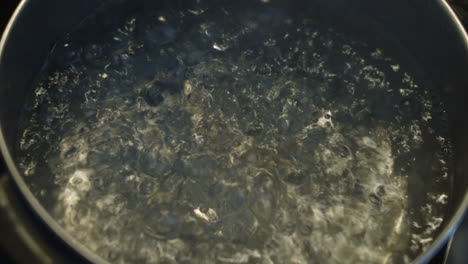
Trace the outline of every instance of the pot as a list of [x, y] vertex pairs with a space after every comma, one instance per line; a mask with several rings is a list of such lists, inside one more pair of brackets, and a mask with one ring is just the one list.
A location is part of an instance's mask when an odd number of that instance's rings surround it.
[[[0, 123], [1, 127], [0, 146], [8, 167], [11, 178], [33, 213], [44, 222], [46, 227], [50, 230], [67, 245], [87, 260], [98, 263], [116, 260], [129, 262], [130, 258], [121, 259], [106, 251], [100, 251], [98, 246], [86, 243], [86, 238], [80, 237], [76, 230], [72, 231], [62, 220], [58, 219], [54, 210], [51, 205], [46, 203], [44, 198], [38, 198], [38, 191], [32, 191], [32, 183], [36, 184], [25, 170], [24, 165], [20, 165], [21, 157], [26, 155], [18, 145], [23, 129], [25, 110], [24, 106], [28, 101], [33, 89], [42, 76], [37, 73], [52, 72], [53, 67], [69, 67], [75, 63], [70, 61], [60, 64], [60, 60], [54, 54], [54, 50], [62, 49], [66, 33], [71, 32], [68, 36], [80, 35], [84, 39], [100, 36], [100, 32], [105, 32], [113, 30], [115, 25], [132, 27], [132, 16], [144, 9], [156, 9], [167, 4], [170, 10], [186, 10], [185, 16], [203, 16], [212, 5], [220, 4], [220, 9], [229, 17], [238, 10], [245, 10], [245, 14], [249, 14], [259, 6], [257, 10], [263, 10], [264, 6], [271, 4], [275, 7], [268, 9], [268, 15], [275, 14], [272, 18], [259, 13], [255, 23], [245, 24], [245, 30], [257, 30], [256, 23], [270, 23], [271, 27], [280, 30], [294, 23], [294, 16], [289, 20], [283, 13], [309, 17], [315, 21], [320, 21], [320, 25], [312, 24], [318, 27], [326, 25], [324, 30], [319, 32], [332, 32], [325, 36], [333, 35], [332, 40], [335, 40], [335, 32], [343, 32], [362, 42], [366, 42], [364, 49], [378, 47], [371, 57], [377, 59], [381, 57], [381, 49], [389, 57], [393, 58], [400, 63], [393, 65], [392, 69], [396, 72], [401, 68], [405, 68], [420, 81], [421, 89], [437, 95], [440, 99], [433, 99], [432, 103], [442, 101], [444, 116], [440, 118], [434, 117], [443, 126], [447, 136], [445, 140], [451, 142], [451, 158], [446, 173], [446, 180], [442, 180], [436, 176], [432, 176], [430, 167], [434, 161], [435, 150], [429, 147], [420, 147], [417, 158], [426, 161], [425, 165], [420, 164], [413, 167], [407, 181], [407, 196], [408, 202], [403, 202], [408, 209], [399, 216], [400, 211], [391, 209], [385, 212], [388, 218], [397, 221], [413, 210], [417, 215], [425, 210], [421, 201], [426, 198], [426, 193], [431, 193], [438, 188], [438, 184], [446, 186], [449, 199], [445, 193], [436, 199], [444, 206], [440, 206], [445, 212], [445, 217], [436, 224], [432, 222], [427, 226], [436, 225], [433, 237], [427, 240], [422, 239], [416, 247], [409, 242], [413, 238], [407, 238], [407, 241], [395, 239], [398, 249], [414, 246], [417, 255], [410, 257], [397, 256], [396, 258], [388, 257], [377, 258], [385, 263], [400, 260], [415, 263], [426, 263], [450, 238], [459, 224], [468, 206], [468, 181], [465, 176], [466, 172], [468, 142], [466, 137], [468, 126], [468, 121], [464, 111], [467, 94], [465, 88], [468, 84], [468, 76], [464, 73], [468, 65], [468, 36], [453, 12], [445, 1], [395, 1], [379, 2], [362, 0], [351, 3], [339, 0], [334, 0], [325, 2], [319, 1], [298, 1], [293, 4], [279, 1], [262, 1], [252, 4], [242, 2], [237, 4], [222, 3], [227, 8], [221, 9], [221, 3], [211, 3], [205, 6], [198, 4], [180, 2], [172, 3], [153, 3], [146, 1], [108, 1], [104, 2], [88, 0], [82, 1], [58, 1], [54, 0], [34, 1], [23, 0], [16, 10], [2, 38], [0, 49]], [[248, 219], [256, 219], [260, 223], [266, 220], [255, 214], [266, 208], [255, 204], [264, 196], [258, 196], [263, 189], [255, 184], [257, 191], [250, 191], [245, 197], [240, 195], [241, 190], [233, 191], [235, 198], [231, 199], [235, 205], [225, 213], [215, 206], [203, 209], [194, 207], [191, 211], [192, 217], [201, 221], [206, 225], [211, 226], [207, 230], [215, 229], [214, 233], [221, 238], [222, 243], [246, 243], [259, 234], [261, 224], [251, 224]], [[190, 78], [190, 73], [180, 73], [180, 69], [184, 64], [184, 71], [188, 68], [201, 70], [196, 65], [207, 65], [200, 61], [192, 62], [195, 55], [189, 54], [186, 59], [181, 52], [182, 59], [173, 63], [177, 69], [173, 71], [165, 71], [171, 82], [152, 75], [147, 81], [148, 85], [139, 88], [133, 91], [137, 95], [134, 104], [140, 104], [147, 108], [145, 114], [152, 113], [157, 115], [158, 111], [162, 111], [164, 103], [170, 101], [173, 96], [191, 96], [188, 100], [197, 100], [199, 95], [201, 104], [208, 104], [214, 95], [194, 92], [196, 81]], [[142, 222], [145, 226], [141, 231], [147, 239], [151, 239], [162, 245], [168, 245], [169, 241], [181, 240], [178, 236], [182, 231], [176, 231], [171, 227], [180, 223], [172, 219], [173, 212], [179, 210], [167, 205], [153, 209], [152, 204], [153, 200], [147, 200], [148, 208], [144, 214]], [[142, 45], [149, 48], [146, 54], [153, 54], [151, 50], [164, 50], [173, 43], [182, 39], [185, 27], [167, 26], [163, 23], [170, 23], [171, 16], [163, 12], [155, 18], [162, 24], [155, 29], [142, 30], [139, 36], [143, 38]], [[278, 173], [270, 172], [257, 175], [264, 175], [262, 179], [274, 179], [269, 184], [275, 186], [275, 190], [272, 195], [278, 195], [278, 204], [286, 198], [286, 194], [290, 189], [301, 192], [307, 177], [287, 165], [280, 165], [291, 161], [281, 161], [271, 158]], [[165, 161], [175, 168], [177, 163], [170, 158], [154, 160], [154, 155], [138, 151], [135, 166], [144, 179], [149, 178], [159, 180], [160, 175], [164, 175], [164, 180], [157, 186], [163, 186], [164, 181], [172, 181], [172, 174], [163, 170]], [[367, 148], [371, 155], [385, 158], [386, 152], [379, 147], [386, 146], [386, 141], [370, 135], [352, 143], [343, 143], [345, 147], [343, 156], [351, 155], [357, 159], [365, 159], [367, 153], [359, 148]], [[216, 39], [217, 25], [213, 25], [213, 32], [208, 21], [205, 28], [208, 39], [196, 42], [200, 45], [209, 45], [211, 57], [227, 59], [221, 55], [243, 46], [242, 42], [220, 42]], [[393, 119], [396, 114], [386, 109], [387, 99], [377, 91], [374, 100], [369, 109], [370, 117], [366, 117], [364, 111], [359, 117], [360, 122], [367, 119], [385, 122]], [[208, 172], [219, 173], [219, 169], [211, 165], [210, 158], [203, 156], [197, 156], [193, 162], [190, 173], [181, 169], [183, 175], [192, 175], [189, 181], [198, 182], [196, 175]], [[332, 110], [324, 110], [323, 116], [317, 116], [317, 121], [308, 133], [312, 133], [317, 126], [324, 131], [338, 126], [338, 114]], [[297, 87], [300, 82], [286, 82], [281, 85], [272, 84], [271, 87], [279, 87], [277, 92], [272, 88], [272, 92], [267, 95], [269, 103], [282, 97], [287, 89], [296, 90], [287, 87]], [[379, 193], [392, 193], [394, 189], [386, 187], [385, 191], [378, 186], [376, 193], [369, 194], [370, 203], [379, 206], [385, 201], [392, 205], [399, 202], [398, 198], [390, 199], [380, 198]], [[315, 219], [313, 230], [327, 230], [328, 234], [341, 232], [333, 229], [331, 223], [325, 224], [317, 220], [321, 212], [328, 212], [312, 208], [311, 219]], [[251, 124], [246, 121], [245, 138], [254, 137], [260, 133], [263, 138], [268, 134], [263, 129], [261, 124]], [[292, 42], [286, 42], [286, 47], [277, 50], [268, 48], [269, 53], [265, 56], [266, 60], [265, 65], [269, 63], [268, 57], [280, 56]], [[82, 184], [92, 180], [85, 170], [74, 173], [72, 177], [79, 178], [78, 184]], [[246, 154], [239, 152], [239, 159], [245, 162], [258, 162], [260, 156]], [[81, 59], [85, 61], [96, 57], [97, 49], [84, 41], [84, 45], [95, 52], [87, 57], [86, 52], [81, 53]], [[300, 221], [296, 231], [292, 231], [291, 236], [312, 232]], [[61, 181], [56, 176], [46, 175], [40, 181], [41, 186], [46, 186], [54, 181]], [[275, 76], [281, 79], [282, 74], [263, 67], [260, 76]], [[236, 261], [242, 263], [243, 258], [218, 256], [217, 261], [231, 262]], [[329, 179], [335, 174], [328, 172], [321, 178], [318, 172], [313, 172], [314, 180], [320, 181]], [[320, 253], [308, 255], [306, 261], [325, 261]], [[342, 259], [334, 250], [330, 248], [330, 262], [336, 262]], [[225, 62], [207, 70], [215, 75], [216, 69], [220, 69], [234, 62]], [[218, 34], [224, 38], [237, 38], [225, 28]], [[244, 206], [249, 208], [248, 217], [243, 214], [231, 213], [229, 210], [243, 210]], [[101, 135], [93, 139], [97, 150], [99, 144], [103, 144], [102, 139], [108, 136]], [[227, 229], [222, 228], [223, 223], [242, 223], [240, 228], [234, 224]], [[249, 258], [259, 258], [259, 253], [255, 251], [249, 251]], [[275, 47], [275, 43], [283, 41], [274, 39], [275, 42], [266, 42], [266, 47]], [[148, 256], [145, 261], [152, 262], [162, 261], [163, 257], [152, 259]], [[253, 231], [247, 237], [243, 236], [243, 227]], [[311, 155], [321, 155], [328, 152], [326, 146], [322, 151], [318, 151]], [[98, 112], [85, 112], [86, 117], [98, 116]], [[328, 164], [322, 156], [321, 161], [326, 165], [330, 168], [336, 168], [334, 164]], [[98, 18], [106, 12], [110, 12], [113, 16], [105, 16], [108, 20]], [[349, 131], [350, 137], [355, 139], [353, 127], [351, 123]], [[367, 84], [370, 88], [374, 84], [372, 80], [376, 76], [371, 76]], [[239, 145], [251, 147], [252, 143], [247, 140]], [[292, 33], [288, 30], [282, 39], [287, 40]], [[326, 195], [316, 197], [318, 201], [328, 199]], [[406, 112], [409, 117], [417, 110], [411, 109]], [[278, 27], [275, 23], [284, 20], [286, 24]], [[288, 175], [284, 178], [276, 179], [273, 175]], [[239, 101], [238, 107], [243, 108], [248, 105]], [[270, 157], [268, 152], [262, 152], [261, 157]], [[144, 72], [144, 68], [136, 70], [137, 75]], [[147, 87], [164, 87], [154, 91]], [[345, 252], [342, 246], [338, 243], [336, 248], [340, 247], [340, 252]], [[135, 188], [139, 190], [143, 188], [139, 182]], [[94, 32], [90, 23], [97, 23]], [[382, 225], [375, 228], [384, 230], [386, 226]], [[158, 224], [151, 224], [149, 219], [153, 219]], [[391, 228], [397, 228], [401, 224], [391, 225]], [[136, 253], [141, 246], [134, 245]], [[186, 198], [192, 201], [198, 199], [197, 197]], [[232, 236], [225, 238], [231, 229]], [[171, 132], [183, 130], [183, 126]], [[346, 134], [342, 142], [348, 142]], [[401, 96], [406, 96], [404, 91], [400, 91]], [[198, 188], [196, 183], [189, 188]], [[384, 168], [380, 173], [387, 175]], [[337, 95], [327, 93], [331, 98]], [[151, 174], [158, 170], [156, 177]], [[372, 93], [371, 88], [364, 93]], [[106, 186], [116, 186], [109, 182]], [[254, 111], [249, 108], [243, 112]], [[348, 162], [346, 157], [341, 163]], [[274, 231], [267, 229], [266, 234]], [[297, 27], [297, 32], [301, 32], [301, 28]], [[321, 87], [319, 83], [314, 83], [317, 87]], [[380, 163], [375, 163], [374, 167], [378, 167]], [[367, 259], [376, 263], [376, 259]], [[216, 76], [215, 81], [222, 80]], [[331, 115], [334, 122], [329, 121]], [[358, 146], [354, 150], [352, 144]], [[392, 244], [390, 236], [388, 244]], [[156, 37], [151, 39], [148, 34]], [[323, 49], [328, 46], [323, 43]], [[298, 98], [298, 103], [304, 103]], [[312, 102], [304, 101], [306, 105]], [[250, 201], [244, 203], [244, 198]], [[388, 133], [383, 130], [380, 134]], [[304, 138], [311, 136], [307, 133]], [[135, 119], [135, 126], [139, 125]], [[48, 139], [50, 143], [55, 139]], [[269, 31], [265, 29], [258, 32]], [[160, 229], [164, 224], [166, 228]], [[146, 160], [151, 160], [148, 165]], [[333, 205], [328, 205], [337, 210]], [[395, 231], [399, 235], [401, 231]], [[258, 57], [263, 55], [254, 54]], [[85, 229], [82, 233], [87, 234]], [[70, 184], [74, 184], [70, 179]]]

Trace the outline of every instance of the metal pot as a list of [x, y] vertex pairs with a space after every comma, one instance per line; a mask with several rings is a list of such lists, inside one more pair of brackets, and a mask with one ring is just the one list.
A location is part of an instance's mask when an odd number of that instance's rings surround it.
[[[452, 191], [452, 200], [450, 206], [450, 217], [446, 220], [442, 231], [425, 252], [415, 259], [413, 263], [426, 263], [450, 238], [459, 224], [468, 206], [468, 181], [466, 177], [468, 160], [468, 118], [465, 113], [466, 109], [468, 77], [465, 73], [468, 68], [468, 35], [445, 0], [423, 1], [417, 0], [375, 1], [361, 0], [352, 2], [336, 0], [316, 4], [321, 10], [314, 15], [322, 15], [324, 19], [366, 39], [371, 43], [388, 44], [390, 39], [408, 51], [408, 60], [418, 65], [427, 75], [436, 88], [442, 90], [449, 98], [449, 125], [455, 147], [454, 152], [455, 168], [451, 179]], [[91, 262], [105, 262], [100, 257], [73, 238], [53, 219], [34, 196], [25, 182], [15, 160], [15, 145], [17, 141], [17, 121], [23, 101], [55, 42], [63, 34], [70, 31], [95, 9], [101, 5], [100, 1], [87, 0], [83, 1], [67, 1], [47, 0], [43, 1], [23, 0], [15, 12], [2, 38], [0, 45], [0, 146], [12, 179], [31, 209], [55, 234], [75, 251]], [[417, 181], [424, 184], [428, 181], [423, 173]], [[124, 16], [128, 7], [123, 5], [119, 13]], [[305, 3], [295, 2], [290, 4], [301, 8]], [[373, 21], [373, 24], [363, 24], [363, 21]]]

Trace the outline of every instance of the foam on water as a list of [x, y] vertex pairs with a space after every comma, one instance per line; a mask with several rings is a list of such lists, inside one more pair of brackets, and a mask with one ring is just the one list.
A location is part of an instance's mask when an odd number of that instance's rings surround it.
[[[449, 201], [448, 178], [451, 148], [445, 132], [438, 128], [446, 114], [441, 105], [431, 101], [432, 97], [395, 58], [386, 57], [384, 50], [371, 48], [336, 31], [300, 16], [294, 17], [263, 2], [263, 8], [238, 11], [196, 7], [178, 12], [149, 10], [129, 18], [124, 24], [93, 42], [74, 42], [73, 35], [59, 44], [54, 61], [58, 66], [44, 74], [24, 112], [19, 143], [19, 159], [31, 189], [58, 222], [82, 243], [110, 262], [189, 263], [407, 263], [430, 244], [443, 222], [445, 206]], [[435, 184], [418, 184], [422, 166]], [[420, 185], [426, 188], [423, 195], [415, 198], [412, 189]]]

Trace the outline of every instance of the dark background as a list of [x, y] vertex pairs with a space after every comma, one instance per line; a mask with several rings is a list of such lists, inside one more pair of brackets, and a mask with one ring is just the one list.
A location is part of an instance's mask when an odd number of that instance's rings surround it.
[[[3, 28], [4, 29], [11, 15], [18, 4], [20, 0], [2, 0], [2, 2], [0, 5], [0, 32], [4, 33], [3, 32]], [[7, 252], [2, 248], [0, 248], [0, 262], [5, 263], [12, 263], [11, 259], [9, 259]], [[2, 173], [4, 173], [6, 169], [3, 160], [3, 158], [0, 158], [0, 177], [3, 177]], [[2, 237], [4, 228], [9, 228], [7, 227], [0, 227], [0, 237], [1, 235]]]
[[[11, 15], [18, 4], [20, 0], [2, 0], [1, 4], [0, 5], [0, 32], [3, 33], [3, 31]], [[0, 262], [3, 263], [12, 263], [11, 259], [9, 259], [7, 252], [2, 248], [0, 248]], [[4, 174], [6, 169], [3, 160], [3, 158], [0, 158], [0, 177], [4, 177], [3, 173]], [[0, 227], [0, 236], [3, 236], [4, 231], [6, 227]]]
[[[3, 35], [3, 31], [8, 21], [15, 9], [19, 2], [19, 0], [1, 0], [0, 7], [0, 31]], [[4, 171], [5, 167], [3, 160], [3, 158], [0, 158], [0, 174], [1, 176]], [[1, 234], [1, 227], [0, 229], [0, 236]]]
[[2, 2], [0, 5], [0, 28], [2, 29], [1, 31], [3, 32], [3, 28], [4, 28], [14, 10], [18, 4], [19, 2], [19, 0], [2, 0]]

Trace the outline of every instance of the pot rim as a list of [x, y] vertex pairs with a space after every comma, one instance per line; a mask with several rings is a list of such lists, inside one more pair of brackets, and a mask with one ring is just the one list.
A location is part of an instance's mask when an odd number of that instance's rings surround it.
[[[428, 249], [419, 254], [417, 258], [412, 261], [413, 264], [420, 264], [429, 262], [440, 250], [447, 242], [453, 235], [462, 221], [464, 216], [467, 211], [468, 207], [468, 191], [467, 191], [462, 201], [457, 209], [445, 226], [436, 238]], [[440, 6], [454, 23], [457, 30], [462, 35], [465, 48], [468, 50], [468, 36], [467, 32], [465, 28], [452, 8], [448, 3], [447, 0], [438, 0]]]
[[[45, 209], [33, 194], [26, 184], [9, 151], [3, 133], [2, 124], [0, 124], [0, 149], [10, 173], [16, 185], [29, 205], [33, 210], [56, 235], [79, 254], [92, 263], [109, 263], [91, 250], [86, 247], [72, 236], [61, 226], [57, 222]], [[460, 224], [468, 207], [468, 191], [464, 197], [460, 205], [428, 249], [419, 254], [411, 263], [416, 264], [427, 263], [446, 243], [453, 235]], [[1, 61], [5, 45], [10, 32], [29, 0], [21, 0], [10, 19], [7, 25], [0, 41], [0, 61]], [[465, 46], [468, 50], [468, 35], [463, 25], [451, 7], [446, 0], [437, 0], [440, 6], [454, 23], [458, 31], [462, 34]]]

